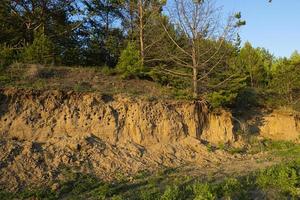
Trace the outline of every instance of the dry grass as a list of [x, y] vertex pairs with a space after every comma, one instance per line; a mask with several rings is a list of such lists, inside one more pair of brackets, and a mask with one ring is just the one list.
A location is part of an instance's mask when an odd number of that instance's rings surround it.
[[11, 81], [5, 84], [2, 84], [2, 87], [6, 87], [27, 88], [47, 90], [51, 89], [68, 90], [74, 90], [80, 92], [89, 92], [94, 91], [112, 95], [117, 94], [126, 94], [132, 96], [142, 96], [154, 98], [173, 98], [172, 89], [168, 87], [164, 87], [150, 80], [133, 79], [127, 80], [122, 79], [119, 75], [107, 72], [107, 69], [101, 70], [103, 68], [73, 67], [53, 66], [31, 65], [16, 63], [9, 68], [5, 73]]

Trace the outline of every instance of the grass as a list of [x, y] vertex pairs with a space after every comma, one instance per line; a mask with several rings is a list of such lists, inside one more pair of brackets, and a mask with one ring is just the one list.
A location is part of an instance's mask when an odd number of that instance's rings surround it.
[[163, 172], [153, 175], [148, 175], [143, 172], [132, 181], [125, 181], [110, 183], [106, 183], [99, 180], [95, 176], [80, 174], [70, 175], [68, 179], [59, 183], [56, 189], [47, 188], [33, 189], [28, 189], [15, 193], [11, 193], [3, 191], [0, 192], [0, 199], [110, 199], [119, 200], [124, 199], [157, 200], [155, 199], [166, 200], [197, 199], [201, 200], [230, 199], [298, 199], [300, 198], [300, 159], [275, 166], [240, 177], [230, 177], [219, 180], [212, 180], [204, 182], [198, 179], [184, 178], [175, 178], [171, 175], [178, 172], [175, 170]]
[[300, 144], [295, 143], [288, 141], [276, 141], [267, 139], [259, 141], [258, 140], [252, 141], [251, 141], [250, 145], [251, 145], [247, 152], [253, 154], [259, 153], [260, 152], [264, 152], [268, 151], [269, 152], [273, 155], [278, 157], [285, 158], [291, 160], [299, 159], [300, 157]]
[[52, 89], [57, 90], [65, 90], [69, 91], [72, 90], [78, 92], [96, 92], [105, 93], [113, 95], [120, 94], [124, 94], [130, 97], [144, 97], [150, 99], [180, 99], [185, 100], [190, 99], [189, 92], [182, 89], [180, 90], [170, 86], [166, 86], [154, 81], [150, 77], [142, 79], [137, 78], [131, 79], [122, 79], [120, 74], [116, 73], [116, 70], [106, 67], [71, 67], [53, 66], [31, 65], [17, 63], [12, 65], [5, 70], [0, 72], [0, 87], [11, 87], [25, 89], [50, 90]]

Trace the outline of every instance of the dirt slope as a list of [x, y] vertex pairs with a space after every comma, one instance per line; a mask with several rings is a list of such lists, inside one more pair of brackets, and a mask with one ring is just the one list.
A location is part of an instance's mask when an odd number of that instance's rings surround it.
[[206, 140], [206, 141], [216, 143], [220, 142], [225, 143], [234, 141], [233, 128], [230, 113], [223, 112], [218, 115], [213, 115], [209, 114], [206, 107], [200, 103], [172, 101], [146, 101], [142, 99], [136, 99], [120, 96], [113, 97], [94, 93], [81, 93], [54, 91], [46, 91], [48, 92], [25, 90], [1, 90], [0, 133], [3, 138], [17, 138], [22, 140], [42, 142], [56, 141], [61, 141], [66, 138], [79, 139], [93, 135], [106, 141], [114, 144], [130, 141], [137, 144], [147, 146], [159, 143], [168, 143], [177, 141], [189, 137]]
[[[218, 144], [235, 143], [237, 138], [233, 132], [234, 124], [230, 113], [223, 111], [217, 114], [210, 114], [205, 106], [200, 102], [168, 101], [169, 100], [153, 101], [130, 98], [123, 96], [111, 96], [95, 93], [82, 93], [55, 91], [41, 91], [10, 89], [0, 89], [0, 187], [12, 190], [20, 189], [29, 185], [41, 185], [50, 184], [62, 178], [63, 170], [70, 169], [85, 173], [92, 173], [103, 179], [110, 180], [121, 174], [129, 176], [146, 169], [152, 171], [162, 167], [192, 166], [198, 169], [203, 169], [204, 174], [209, 171], [216, 172], [221, 171], [226, 172], [224, 164], [230, 166], [227, 171], [245, 171], [254, 170], [273, 163], [269, 161], [265, 164], [257, 165], [253, 155], [237, 156], [221, 151], [210, 151], [204, 143]], [[250, 166], [254, 166], [250, 169], [246, 169]]]

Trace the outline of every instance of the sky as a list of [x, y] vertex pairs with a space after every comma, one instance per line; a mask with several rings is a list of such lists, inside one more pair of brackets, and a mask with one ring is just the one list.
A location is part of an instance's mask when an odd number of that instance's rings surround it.
[[247, 22], [246, 26], [242, 27], [240, 34], [243, 42], [249, 41], [255, 47], [263, 47], [267, 49], [276, 56], [281, 57], [288, 57], [296, 50], [300, 51], [300, 0], [275, 0], [271, 3], [268, 3], [268, 0], [217, 0], [217, 3], [223, 6], [223, 12], [229, 13], [241, 11], [243, 19]]

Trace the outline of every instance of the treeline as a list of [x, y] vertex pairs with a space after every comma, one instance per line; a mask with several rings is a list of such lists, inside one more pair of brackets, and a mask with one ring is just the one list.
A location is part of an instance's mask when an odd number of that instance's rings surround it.
[[299, 97], [300, 75], [300, 55], [296, 52], [289, 58], [276, 58], [265, 49], [261, 48], [254, 48], [248, 43], [241, 47], [241, 41], [237, 30], [245, 24], [240, 13], [236, 13], [230, 16], [223, 16], [220, 8], [216, 7], [212, 0], [187, 1], [183, 0], [122, 0], [71, 0], [67, 1], [53, 0], [3, 0], [0, 6], [0, 68], [4, 69], [14, 62], [35, 63], [56, 65], [105, 67], [118, 73], [124, 78], [146, 78], [173, 87], [180, 97], [193, 98], [206, 97], [213, 107], [227, 106], [240, 107], [247, 107], [267, 104], [272, 106], [285, 105], [297, 105]]

